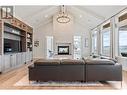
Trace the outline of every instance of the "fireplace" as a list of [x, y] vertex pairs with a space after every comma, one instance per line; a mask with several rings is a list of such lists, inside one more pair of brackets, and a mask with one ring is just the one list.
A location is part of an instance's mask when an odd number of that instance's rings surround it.
[[69, 46], [58, 46], [58, 55], [69, 55]]

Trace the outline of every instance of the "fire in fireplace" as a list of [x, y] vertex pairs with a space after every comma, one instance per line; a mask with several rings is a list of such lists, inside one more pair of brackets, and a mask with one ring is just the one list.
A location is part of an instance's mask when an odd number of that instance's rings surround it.
[[58, 55], [69, 55], [69, 46], [58, 46]]

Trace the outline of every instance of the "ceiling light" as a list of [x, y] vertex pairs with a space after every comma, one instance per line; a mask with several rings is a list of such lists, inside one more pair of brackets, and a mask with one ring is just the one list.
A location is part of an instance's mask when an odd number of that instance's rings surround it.
[[47, 15], [43, 16], [46, 18], [49, 16]]
[[90, 22], [89, 18], [88, 21], [89, 22]]
[[66, 23], [70, 22], [70, 18], [66, 12], [65, 14], [65, 6], [63, 6], [65, 5], [61, 6], [61, 9], [58, 15], [56, 20], [60, 23]]
[[82, 18], [82, 15], [78, 16], [81, 18]]

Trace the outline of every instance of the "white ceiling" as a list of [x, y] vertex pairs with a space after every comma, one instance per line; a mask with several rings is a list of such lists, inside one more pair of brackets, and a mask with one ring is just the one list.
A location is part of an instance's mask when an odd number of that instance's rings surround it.
[[[74, 18], [74, 21], [79, 24], [85, 27], [86, 28], [91, 29], [97, 26], [97, 25], [105, 20], [110, 17], [117, 13], [121, 10], [124, 9], [126, 6], [65, 6], [67, 10], [67, 12], [71, 14]], [[15, 16], [21, 19], [33, 27], [36, 27], [37, 29], [38, 26], [47, 24], [51, 22], [52, 20], [53, 15], [57, 14], [60, 10], [60, 6], [15, 6]]]

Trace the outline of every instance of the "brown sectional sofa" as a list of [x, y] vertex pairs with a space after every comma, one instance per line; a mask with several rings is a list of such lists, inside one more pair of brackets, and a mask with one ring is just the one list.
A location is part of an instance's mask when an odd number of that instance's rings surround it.
[[115, 61], [104, 59], [87, 59], [86, 61], [85, 59], [86, 67], [86, 77], [87, 81], [122, 81], [122, 66], [120, 64], [113, 62]]
[[56, 59], [42, 59], [35, 61], [32, 65], [28, 67], [29, 69], [29, 80], [32, 81], [83, 81], [81, 82], [90, 81], [122, 81], [122, 66], [120, 64], [113, 62], [115, 61], [104, 59], [89, 59], [83, 60], [65, 59], [60, 60]]
[[84, 67], [85, 69], [84, 61], [82, 60], [77, 60], [67, 59], [69, 60], [65, 59], [61, 60], [47, 59], [49, 60], [45, 59], [39, 59], [41, 60], [37, 60], [33, 65], [29, 66], [29, 80], [32, 81], [85, 81], [84, 76], [85, 76]]
[[85, 69], [84, 71], [85, 67], [85, 64], [83, 60], [77, 60], [67, 59], [63, 59], [62, 61], [61, 59], [60, 70], [59, 69], [60, 77], [60, 81], [85, 81]]
[[58, 60], [53, 60], [49, 59], [51, 60], [43, 59], [39, 59], [41, 60], [37, 60], [33, 65], [29, 66], [29, 80], [34, 81], [51, 81], [49, 80], [55, 81], [59, 81], [59, 71], [60, 61]]

